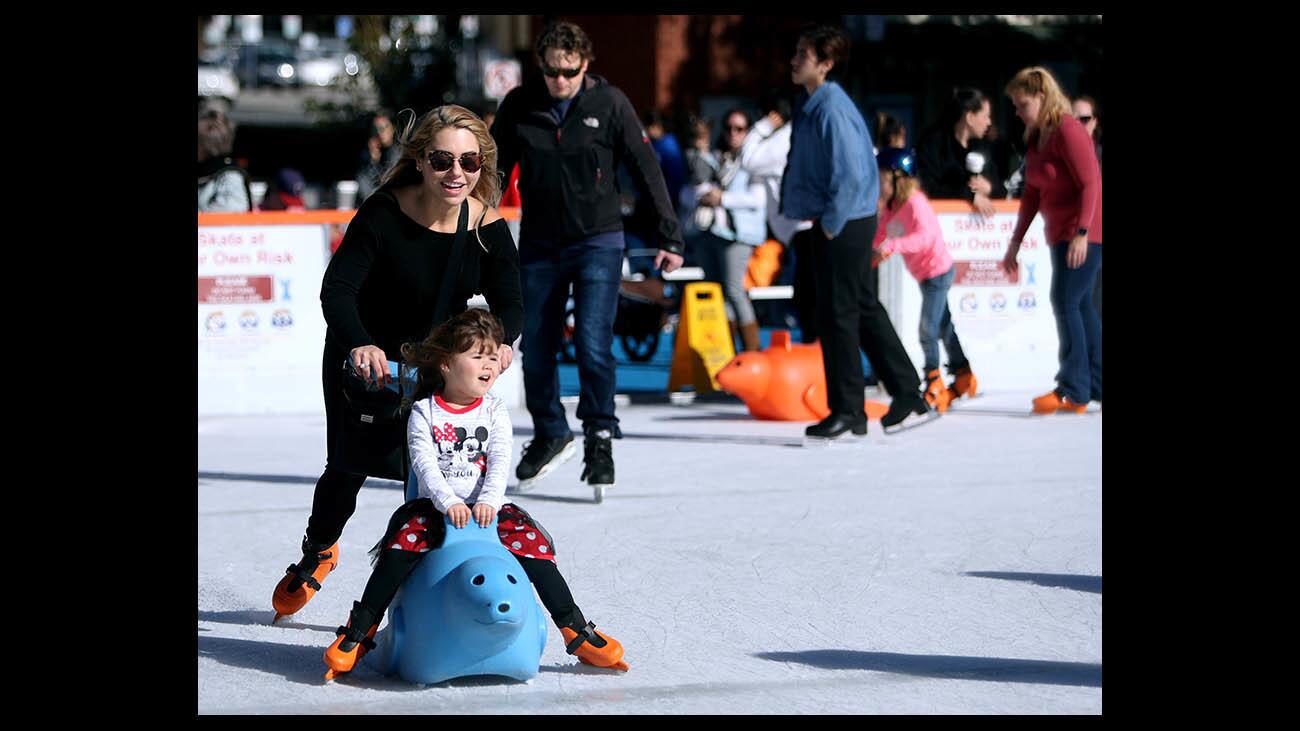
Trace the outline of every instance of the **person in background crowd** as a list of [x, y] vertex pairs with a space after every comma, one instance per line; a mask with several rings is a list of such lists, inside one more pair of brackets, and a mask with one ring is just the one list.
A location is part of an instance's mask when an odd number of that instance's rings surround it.
[[1101, 322], [1092, 303], [1092, 292], [1102, 260], [1102, 178], [1093, 143], [1083, 125], [1070, 114], [1070, 103], [1049, 71], [1039, 66], [1022, 69], [1005, 87], [1018, 115], [1025, 123], [1027, 148], [1025, 184], [1018, 220], [1003, 261], [1003, 268], [1011, 277], [1018, 277], [1017, 253], [1029, 225], [1040, 211], [1043, 215], [1046, 240], [1050, 245], [1052, 263], [1051, 300], [1058, 330], [1060, 367], [1055, 390], [1033, 400], [1034, 413], [1084, 413], [1090, 400], [1102, 400], [1102, 355]]
[[964, 199], [984, 216], [991, 217], [996, 213], [990, 199], [1006, 197], [1006, 190], [997, 168], [993, 148], [983, 139], [992, 122], [990, 101], [981, 91], [971, 88], [957, 88], [953, 93], [939, 122], [922, 137], [917, 150], [917, 167], [923, 188], [932, 199]]
[[201, 212], [246, 212], [252, 210], [252, 199], [247, 173], [230, 159], [233, 146], [234, 126], [225, 114], [218, 108], [202, 108], [198, 121], [197, 210]]
[[[781, 186], [790, 147], [791, 127], [788, 123], [792, 115], [790, 101], [785, 94], [772, 88], [761, 95], [758, 102], [762, 117], [755, 121], [741, 149], [740, 164], [750, 175], [751, 179], [764, 187], [766, 195], [765, 208], [769, 236], [784, 246], [779, 284], [792, 284], [796, 266], [792, 241], [796, 232], [811, 229], [812, 221], [799, 221], [788, 218], [780, 212]], [[815, 339], [815, 310], [809, 296], [806, 313], [795, 310], [801, 333], [801, 341], [805, 343]], [[782, 318], [788, 323], [788, 316], [782, 309]]]
[[671, 200], [676, 201], [685, 182], [686, 176], [684, 157], [680, 144], [676, 136], [667, 130], [664, 117], [658, 110], [648, 110], [643, 117], [644, 130], [650, 139], [661, 168], [666, 186]]
[[877, 122], [877, 132], [875, 145], [877, 152], [890, 148], [901, 149], [907, 147], [907, 128], [899, 119], [885, 112], [878, 112], [876, 116]]
[[[439, 322], [434, 321], [440, 299], [449, 302], [448, 318], [467, 310], [467, 299], [480, 292], [505, 330], [496, 353], [501, 373], [510, 367], [513, 357], [512, 343], [522, 329], [524, 310], [520, 290], [517, 249], [507, 224], [493, 206], [500, 197], [496, 146], [482, 121], [464, 106], [444, 105], [409, 123], [398, 144], [402, 157], [383, 177], [380, 189], [361, 204], [324, 273], [320, 299], [326, 325], [322, 370], [327, 438], [326, 466], [316, 485], [298, 564], [291, 564], [275, 588], [272, 601], [278, 616], [300, 611], [339, 562], [339, 538], [356, 508], [357, 495], [367, 476], [362, 470], [369, 456], [401, 448], [403, 441], [387, 445], [381, 436], [346, 429], [345, 366], [370, 385], [391, 382], [389, 360], [400, 360], [402, 344], [423, 339]], [[456, 274], [445, 278], [457, 230], [465, 230], [464, 255]], [[451, 282], [451, 293], [443, 289], [444, 281]]]
[[1102, 156], [1102, 130], [1099, 121], [1099, 107], [1095, 99], [1087, 95], [1081, 95], [1073, 101], [1072, 106], [1073, 114], [1078, 121], [1083, 124], [1085, 129], [1094, 142], [1096, 156], [1098, 160], [1099, 168], [1104, 168]]
[[688, 146], [684, 154], [686, 178], [677, 200], [684, 229], [689, 230], [693, 227], [706, 231], [712, 224], [713, 209], [709, 207], [699, 207], [695, 205], [696, 199], [717, 176], [720, 164], [717, 154], [711, 145], [711, 125], [708, 119], [691, 114], [687, 121], [687, 134]]
[[832, 439], [851, 431], [857, 437], [867, 434], [867, 418], [864, 408], [865, 382], [859, 347], [894, 399], [881, 421], [887, 433], [937, 417], [920, 393], [918, 376], [878, 296], [870, 274], [870, 250], [875, 232], [879, 186], [877, 166], [864, 153], [871, 148], [871, 138], [859, 110], [837, 82], [827, 80], [829, 73], [847, 62], [850, 42], [843, 29], [822, 25], [802, 32], [792, 59], [792, 81], [803, 89], [795, 101], [789, 161], [782, 188], [781, 204], [786, 215], [815, 222], [812, 228], [794, 236], [805, 241], [799, 255], [799, 265], [813, 268], [818, 332], [823, 354], [829, 417], [805, 430], [806, 437]]
[[[1099, 171], [1103, 169], [1101, 136], [1102, 132], [1099, 122], [1099, 107], [1094, 99], [1086, 94], [1075, 99], [1072, 105], [1075, 118], [1082, 124], [1094, 142]], [[1097, 279], [1093, 294], [1093, 299], [1099, 319], [1103, 319], [1102, 291], [1103, 267], [1098, 266]]]
[[727, 304], [734, 314], [733, 327], [740, 332], [744, 351], [757, 351], [760, 345], [759, 326], [753, 305], [744, 286], [745, 272], [755, 247], [766, 239], [765, 214], [766, 197], [762, 183], [753, 179], [740, 163], [740, 152], [751, 125], [748, 117], [740, 108], [726, 112], [719, 150], [714, 153], [719, 166], [712, 180], [702, 184], [703, 190], [694, 203], [701, 208], [712, 208], [709, 227], [695, 232], [688, 243], [705, 272], [706, 279], [721, 283]]
[[365, 151], [361, 152], [360, 164], [356, 174], [358, 185], [358, 204], [380, 188], [382, 176], [401, 159], [401, 147], [395, 144], [395, 129], [389, 113], [382, 110], [374, 113]]
[[262, 210], [302, 211], [306, 209], [303, 197], [305, 190], [305, 180], [301, 172], [292, 168], [284, 168], [278, 171], [274, 182], [268, 189], [265, 197], [261, 206]]
[[[947, 297], [956, 273], [937, 218], [915, 175], [915, 158], [912, 150], [889, 148], [882, 151], [877, 160], [880, 176], [879, 226], [873, 242], [875, 263], [896, 253], [901, 254], [908, 270], [919, 283], [922, 294], [919, 334], [924, 359], [925, 399], [933, 407], [944, 413], [953, 399], [976, 394], [977, 383], [953, 326]], [[948, 370], [955, 380], [951, 386], [944, 386], [941, 376], [939, 343], [941, 339], [949, 357]]]
[[556, 358], [560, 348], [570, 286], [576, 309], [575, 343], [581, 392], [577, 412], [584, 431], [584, 467], [580, 478], [595, 488], [612, 488], [615, 480], [612, 439], [622, 437], [615, 411], [615, 363], [611, 348], [625, 245], [622, 205], [616, 184], [618, 166], [626, 163], [637, 192], [651, 203], [658, 218], [655, 266], [666, 273], [681, 267], [684, 247], [680, 227], [650, 140], [625, 94], [602, 77], [587, 72], [594, 55], [589, 36], [575, 23], [551, 22], [535, 42], [535, 57], [542, 70], [543, 84], [532, 80], [510, 91], [500, 104], [492, 134], [499, 147], [502, 170], [519, 163], [519, 188], [523, 202], [519, 251], [525, 307], [523, 368], [526, 405], [533, 419], [534, 433], [515, 472], [523, 491], [574, 454], [573, 435], [560, 400]]

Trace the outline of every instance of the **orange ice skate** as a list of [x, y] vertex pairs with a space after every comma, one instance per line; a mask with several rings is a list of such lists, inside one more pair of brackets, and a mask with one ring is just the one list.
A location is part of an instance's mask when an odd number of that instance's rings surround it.
[[[580, 633], [568, 627], [560, 627], [561, 634], [566, 644], [566, 652], [577, 656], [582, 663], [598, 667], [606, 667], [626, 671], [631, 667], [622, 660], [624, 649], [618, 641], [602, 633], [595, 631], [595, 624], [589, 621]], [[596, 647], [590, 640], [598, 637], [605, 642], [604, 646]]]
[[927, 402], [940, 413], [946, 412], [953, 397], [948, 387], [943, 384], [942, 377], [939, 369], [935, 368], [927, 373], [924, 397]]
[[[378, 628], [379, 620], [370, 609], [355, 601], [347, 626], [341, 626], [336, 629], [337, 638], [325, 651], [324, 660], [329, 669], [324, 676], [324, 680], [332, 680], [338, 675], [352, 671], [356, 664], [369, 650], [376, 646], [373, 640]], [[360, 627], [369, 627], [363, 635]]]
[[1087, 404], [1077, 404], [1055, 391], [1053, 391], [1033, 399], [1033, 412], [1037, 414], [1047, 414], [1059, 412], [1082, 414], [1086, 412]]
[[949, 387], [950, 399], [955, 400], [964, 396], [968, 398], [976, 395], [978, 382], [976, 378], [968, 365], [957, 368], [949, 373], [956, 377]]
[[321, 588], [320, 582], [338, 565], [339, 547], [337, 542], [322, 551], [313, 551], [312, 547], [304, 538], [303, 547], [303, 560], [298, 564], [290, 564], [274, 591], [272, 602], [276, 613], [273, 622], [299, 611]]

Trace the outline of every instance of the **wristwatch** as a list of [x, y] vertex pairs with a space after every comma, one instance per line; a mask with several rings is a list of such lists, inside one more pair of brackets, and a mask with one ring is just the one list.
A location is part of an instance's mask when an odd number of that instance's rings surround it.
[[1084, 227], [1079, 227], [1076, 232], [1076, 236], [1084, 236], [1086, 237], [1088, 233], [1088, 229]]

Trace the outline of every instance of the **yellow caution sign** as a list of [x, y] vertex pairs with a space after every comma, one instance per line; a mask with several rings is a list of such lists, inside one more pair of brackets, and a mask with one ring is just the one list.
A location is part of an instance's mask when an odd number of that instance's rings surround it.
[[735, 355], [734, 346], [728, 323], [721, 285], [715, 282], [693, 282], [685, 286], [683, 297], [668, 387], [669, 392], [677, 391], [689, 383], [697, 393], [721, 390], [715, 376]]

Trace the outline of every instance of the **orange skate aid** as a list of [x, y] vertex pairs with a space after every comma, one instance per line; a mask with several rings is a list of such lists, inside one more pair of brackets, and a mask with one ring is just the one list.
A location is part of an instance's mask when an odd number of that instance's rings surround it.
[[[717, 373], [716, 379], [724, 390], [742, 399], [754, 418], [765, 420], [794, 421], [820, 421], [829, 415], [826, 393], [823, 359], [820, 344], [797, 344], [792, 342], [788, 330], [773, 331], [769, 347], [759, 352], [746, 352], [735, 357]], [[877, 420], [888, 411], [888, 404], [864, 399], [864, 408], [869, 419]]]

